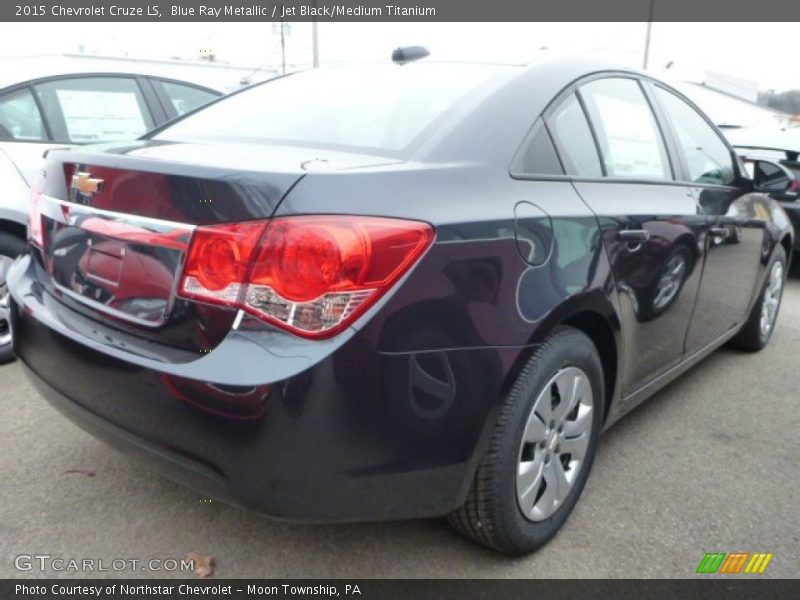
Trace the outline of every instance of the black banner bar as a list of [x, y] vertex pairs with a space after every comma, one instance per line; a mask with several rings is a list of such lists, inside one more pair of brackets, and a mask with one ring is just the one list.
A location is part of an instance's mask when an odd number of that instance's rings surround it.
[[592, 600], [606, 598], [639, 600], [643, 598], [651, 600], [680, 598], [686, 600], [750, 600], [755, 597], [764, 600], [800, 597], [800, 583], [796, 580], [770, 580], [755, 578], [713, 576], [707, 579], [679, 580], [197, 580], [0, 580], [0, 598], [61, 600], [74, 599], [126, 600], [136, 598], [184, 599], [191, 598], [223, 598], [237, 600], [251, 599], [346, 598], [361, 600], [440, 600], [455, 598], [461, 600], [531, 598], [568, 598], [572, 600]]
[[573, 21], [712, 21], [800, 21], [800, 3], [792, 0], [760, 0], [756, 2], [732, 2], [728, 0], [281, 0], [170, 0], [3, 0], [0, 4], [0, 21], [56, 22], [61, 21], [195, 21], [199, 22], [252, 21], [313, 21], [327, 22], [348, 21], [430, 22]]

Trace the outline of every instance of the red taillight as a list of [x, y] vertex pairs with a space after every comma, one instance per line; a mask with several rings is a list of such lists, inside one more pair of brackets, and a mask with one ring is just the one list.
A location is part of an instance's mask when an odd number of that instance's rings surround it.
[[251, 222], [247, 223], [202, 227], [196, 229], [192, 238], [188, 256], [183, 272], [181, 291], [183, 296], [237, 307], [240, 294], [246, 282], [246, 273], [250, 260], [266, 226], [265, 222]]
[[433, 228], [426, 223], [384, 218], [340, 216], [298, 216], [274, 219], [267, 225], [261, 222], [198, 228], [194, 233], [180, 287], [180, 294], [184, 297], [241, 308], [258, 317], [302, 336], [315, 338], [330, 337], [350, 324], [389, 289], [419, 258], [434, 240]]
[[28, 235], [29, 241], [40, 248], [44, 248], [44, 238], [41, 209], [41, 196], [44, 190], [44, 180], [41, 175], [34, 183], [31, 188], [31, 192], [29, 212]]

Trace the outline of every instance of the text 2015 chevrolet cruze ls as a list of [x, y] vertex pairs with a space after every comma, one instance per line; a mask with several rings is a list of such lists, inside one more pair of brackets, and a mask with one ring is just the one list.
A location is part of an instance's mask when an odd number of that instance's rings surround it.
[[710, 122], [681, 95], [645, 75], [573, 61], [529, 67], [420, 63], [320, 70], [289, 76], [226, 98], [138, 142], [50, 152], [42, 183], [34, 191], [30, 231], [32, 251], [9, 269], [10, 312], [16, 352], [41, 393], [83, 427], [117, 445], [143, 455], [184, 483], [273, 517], [306, 521], [393, 519], [445, 515], [462, 532], [505, 553], [525, 553], [550, 540], [570, 514], [587, 480], [601, 430], [726, 341], [752, 351], [767, 345], [775, 324], [794, 234], [784, 212], [746, 177], [730, 147]]

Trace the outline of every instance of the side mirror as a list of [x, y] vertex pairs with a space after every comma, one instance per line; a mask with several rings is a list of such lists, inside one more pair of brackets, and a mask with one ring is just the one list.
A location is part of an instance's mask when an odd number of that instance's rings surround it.
[[798, 180], [798, 173], [781, 164], [771, 161], [758, 159], [753, 161], [753, 180], [755, 190], [766, 193], [771, 193], [784, 194], [796, 192], [800, 184]]

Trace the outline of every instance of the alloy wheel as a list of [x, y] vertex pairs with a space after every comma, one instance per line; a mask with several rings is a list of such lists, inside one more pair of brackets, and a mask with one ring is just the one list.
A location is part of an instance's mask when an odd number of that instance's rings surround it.
[[655, 297], [653, 303], [654, 309], [660, 309], [667, 305], [672, 301], [679, 291], [682, 284], [686, 268], [686, 262], [684, 258], [681, 254], [676, 254], [667, 263], [665, 271], [659, 280]]
[[542, 521], [552, 516], [568, 497], [583, 465], [592, 432], [593, 420], [593, 400], [591, 384], [585, 372], [577, 367], [567, 367], [558, 371], [544, 387], [535, 402], [525, 425], [519, 453], [516, 486], [518, 504], [524, 516], [530, 521]]
[[764, 293], [762, 304], [760, 322], [760, 332], [763, 338], [766, 338], [771, 332], [775, 322], [781, 299], [784, 280], [784, 267], [782, 262], [778, 261], [773, 264]]
[[[6, 285], [3, 279], [0, 279], [0, 307], [0, 349], [4, 348], [12, 343], [12, 334], [10, 322], [9, 301], [9, 293]], [[0, 274], [5, 274], [12, 261], [9, 257], [0, 255]]]

